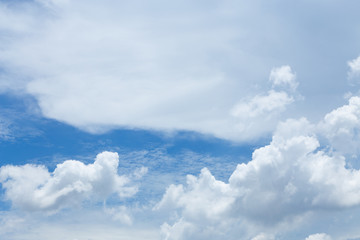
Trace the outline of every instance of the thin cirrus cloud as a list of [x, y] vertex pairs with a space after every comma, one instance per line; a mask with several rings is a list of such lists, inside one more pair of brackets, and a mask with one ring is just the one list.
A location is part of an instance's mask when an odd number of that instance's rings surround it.
[[[94, 163], [86, 165], [79, 161], [73, 160], [69, 160], [57, 165], [56, 169], [51, 173], [43, 166], [29, 164], [21, 166], [5, 165], [0, 168], [0, 181], [5, 192], [5, 198], [11, 201], [13, 207], [28, 211], [43, 211], [51, 213], [56, 212], [63, 208], [67, 208], [81, 204], [83, 200], [104, 201], [112, 194], [116, 194], [121, 198], [133, 196], [137, 191], [137, 186], [131, 182], [130, 177], [118, 175], [118, 170], [119, 158], [117, 153], [107, 152], [98, 154]], [[134, 172], [135, 180], [140, 178], [147, 172], [146, 168], [142, 168]], [[130, 222], [123, 213], [123, 221]], [[111, 215], [114, 212], [109, 210]]]
[[[103, 3], [76, 1], [37, 1], [24, 4], [16, 8], [2, 2], [0, 8], [4, 22], [0, 27], [7, 37], [2, 39], [1, 62], [4, 69], [0, 86], [3, 91], [22, 92], [35, 97], [43, 115], [72, 125], [93, 133], [99, 133], [115, 128], [138, 128], [167, 131], [180, 130], [194, 131], [236, 141], [243, 141], [257, 138], [270, 133], [288, 106], [294, 99], [288, 92], [296, 89], [298, 83], [290, 67], [286, 65], [272, 70], [270, 78], [274, 87], [285, 87], [281, 92], [269, 91], [266, 74], [271, 68], [261, 68], [261, 76], [254, 78], [248, 76], [248, 61], [255, 61], [255, 57], [241, 50], [236, 43], [242, 36], [242, 27], [234, 23], [229, 24], [227, 17], [236, 18], [235, 13], [229, 14], [229, 5], [211, 3], [208, 7], [214, 10], [199, 14], [197, 10], [201, 6], [194, 5], [194, 10], [187, 12], [184, 4], [180, 2], [176, 12], [169, 6], [162, 6], [169, 11], [160, 10], [157, 15], [145, 7], [141, 7], [135, 4], [115, 3], [121, 13], [109, 8], [114, 2], [108, 1], [109, 5]], [[247, 117], [241, 112], [241, 108], [249, 109], [254, 115]], [[226, 64], [228, 58], [237, 61], [237, 67]], [[264, 124], [258, 123], [266, 114], [270, 119]], [[259, 90], [255, 86], [257, 82], [265, 83]], [[140, 14], [136, 18], [125, 11]], [[188, 21], [182, 17], [185, 12], [188, 16]], [[238, 71], [242, 71], [242, 75], [234, 76]], [[209, 25], [217, 19], [217, 24]], [[276, 103], [270, 107], [269, 103]]]
[[[316, 125], [312, 124], [304, 118], [298, 120], [290, 119], [279, 124], [270, 144], [254, 150], [251, 162], [239, 164], [230, 177], [228, 183], [215, 179], [208, 169], [204, 168], [198, 177], [189, 174], [186, 185], [170, 185], [162, 199], [154, 210], [176, 211], [178, 218], [171, 220], [172, 224], [165, 222], [162, 227], [162, 232], [165, 239], [217, 239], [224, 236], [228, 239], [236, 239], [239, 234], [247, 238], [262, 239], [258, 233], [264, 230], [266, 236], [270, 236], [285, 233], [286, 229], [299, 228], [309, 219], [309, 214], [313, 216], [319, 214], [325, 210], [329, 212], [343, 211], [350, 208], [358, 208], [360, 204], [360, 170], [349, 167], [345, 156], [355, 151], [350, 145], [350, 149], [338, 144], [331, 132], [345, 132], [341, 136], [341, 140], [350, 143], [358, 141], [357, 136], [348, 133], [359, 131], [359, 124], [346, 125], [350, 118], [355, 122], [359, 121], [360, 116], [354, 112], [358, 113], [360, 109], [359, 103], [360, 97], [352, 97], [347, 105], [339, 108], [326, 115], [323, 121]], [[314, 234], [306, 239], [331, 239], [327, 234]], [[328, 140], [319, 140], [318, 135], [325, 136]], [[329, 149], [325, 148], [330, 141]]]

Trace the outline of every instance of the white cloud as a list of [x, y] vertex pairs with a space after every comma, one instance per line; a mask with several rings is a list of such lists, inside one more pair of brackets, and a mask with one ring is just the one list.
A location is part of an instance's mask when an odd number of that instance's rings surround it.
[[269, 78], [272, 83], [274, 87], [280, 86], [284, 87], [288, 87], [292, 90], [296, 90], [296, 87], [297, 89], [299, 83], [296, 80], [296, 75], [292, 70], [290, 66], [286, 65], [276, 68], [273, 68], [271, 71], [270, 76]]
[[250, 99], [240, 102], [234, 106], [231, 110], [231, 115], [236, 118], [236, 122], [234, 128], [237, 134], [241, 134], [242, 138], [249, 139], [259, 137], [275, 128], [281, 113], [285, 111], [287, 106], [294, 102], [294, 98], [286, 93], [282, 91], [278, 92], [278, 91], [271, 90], [265, 95], [257, 95]]
[[118, 221], [124, 224], [128, 225], [132, 225], [133, 221], [133, 219], [129, 211], [125, 206], [111, 207], [109, 208], [105, 206], [104, 210], [106, 214], [111, 215], [113, 220]]
[[331, 240], [332, 238], [328, 235], [324, 233], [319, 233], [311, 235], [304, 240]]
[[274, 240], [274, 237], [270, 235], [270, 236], [266, 234], [262, 233], [258, 235], [251, 239], [252, 240]]
[[335, 150], [340, 152], [344, 154], [355, 155], [359, 154], [360, 134], [359, 136], [360, 126], [360, 97], [354, 96], [349, 99], [349, 104], [336, 109], [326, 115], [323, 121], [319, 125], [320, 130], [320, 134], [323, 134], [329, 140], [330, 144]]
[[[242, 102], [238, 104], [232, 109], [231, 114], [236, 117], [243, 118], [247, 118], [251, 119], [252, 118], [263, 117], [267, 117], [272, 114], [278, 113], [285, 110], [286, 106], [295, 100], [285, 92], [277, 92], [272, 90], [268, 92], [268, 95], [261, 96], [257, 95], [248, 101]], [[253, 121], [248, 121], [251, 122]]]
[[359, 57], [350, 61], [348, 61], [348, 65], [350, 68], [349, 73], [348, 71], [348, 76], [351, 80], [351, 78], [359, 77], [360, 75], [360, 55]]
[[111, 195], [116, 193], [120, 197], [129, 197], [133, 195], [137, 192], [137, 187], [131, 183], [129, 177], [118, 175], [118, 168], [119, 158], [117, 153], [107, 152], [98, 154], [94, 163], [86, 165], [80, 161], [72, 160], [68, 160], [61, 164], [58, 164], [55, 170], [51, 174], [44, 166], [32, 165], [29, 164], [21, 166], [6, 165], [0, 168], [0, 181], [5, 191], [5, 195], [6, 199], [11, 201], [14, 207], [29, 211], [44, 211], [53, 212], [65, 207], [79, 206], [83, 200], [102, 201]]
[[[134, 128], [153, 129], [166, 131], [183, 130], [195, 131], [223, 138], [240, 141], [255, 138], [274, 129], [273, 122], [259, 124], [260, 116], [251, 118], [256, 132], [248, 131], [240, 127], [248, 124], [249, 120], [231, 116], [230, 111], [246, 96], [250, 99], [262, 96], [259, 92], [266, 92], [266, 87], [260, 89], [249, 91], [258, 82], [266, 82], [266, 72], [271, 68], [261, 67], [263, 80], [246, 80], [235, 72], [249, 75], [252, 68], [258, 72], [260, 67], [249, 67], [244, 65], [245, 60], [255, 62], [253, 54], [240, 51], [234, 43], [242, 33], [238, 31], [239, 26], [228, 25], [226, 19], [229, 15], [227, 4], [205, 4], [214, 11], [202, 11], [202, 6], [192, 3], [194, 11], [189, 12], [187, 3], [178, 2], [176, 8], [163, 2], [153, 2], [149, 7], [158, 6], [159, 12], [155, 13], [134, 3], [128, 4], [109, 0], [105, 2], [87, 1], [43, 1], [36, 4], [28, 3], [16, 8], [0, 3], [4, 24], [0, 26], [0, 31], [7, 31], [8, 41], [1, 39], [0, 59], [5, 71], [1, 85], [2, 91], [20, 91], [34, 96], [38, 102], [44, 116], [61, 121], [91, 132], [101, 132], [115, 128]], [[237, 63], [236, 71], [227, 72], [230, 60]], [[265, 106], [256, 106], [257, 110], [266, 108], [267, 114], [272, 112]], [[282, 114], [277, 114], [274, 119], [280, 118]], [[284, 96], [288, 102], [291, 97]]]
[[[320, 131], [325, 135], [334, 131], [328, 128], [319, 129], [304, 118], [297, 120], [288, 120], [280, 124], [269, 145], [256, 149], [250, 162], [239, 164], [229, 179], [228, 183], [217, 180], [207, 169], [203, 169], [198, 177], [188, 175], [186, 185], [170, 185], [156, 209], [177, 212], [176, 218], [168, 220], [174, 224], [164, 224], [162, 228], [164, 239], [190, 239], [193, 235], [197, 239], [218, 239], [222, 236], [227, 239], [236, 239], [239, 233], [250, 238], [258, 236], [259, 232], [264, 232], [270, 236], [285, 232], [292, 228], [301, 228], [303, 219], [307, 219], [308, 214], [316, 214], [322, 211], [332, 212], [360, 206], [360, 170], [347, 167], [345, 158], [338, 152], [328, 151], [321, 146], [316, 134]], [[359, 98], [352, 97], [349, 104], [330, 113], [342, 118], [344, 113], [341, 109], [352, 109]], [[312, 235], [308, 238], [322, 237], [328, 239], [325, 235]], [[324, 121], [329, 123], [331, 117], [327, 115]], [[240, 226], [234, 231], [234, 225]], [[351, 124], [350, 128], [356, 126]]]
[[[294, 98], [288, 92], [273, 90], [279, 88], [295, 90], [297, 86], [296, 76], [289, 66], [274, 68], [269, 75], [274, 88], [266, 93], [266, 87], [253, 90], [252, 85], [260, 86], [269, 67], [263, 59], [272, 57], [272, 62], [295, 56], [291, 62], [309, 59], [309, 64], [302, 64], [303, 69], [310, 65], [321, 74], [317, 64], [326, 65], [326, 72], [333, 73], [332, 67], [325, 60], [329, 57], [318, 58], [319, 53], [340, 50], [331, 41], [344, 45], [339, 37], [348, 34], [334, 34], [333, 28], [324, 28], [318, 37], [329, 29], [332, 37], [327, 36], [327, 44], [315, 44], [320, 38], [310, 42], [320, 50], [316, 51], [308, 45], [298, 44], [309, 42], [298, 37], [309, 31], [305, 38], [314, 35], [308, 25], [298, 25], [298, 14], [316, 12], [316, 19], [338, 19], [323, 17], [322, 12], [333, 13], [335, 3], [325, 11], [310, 11], [307, 4], [301, 3], [295, 15], [295, 22], [268, 10], [253, 9], [242, 2], [237, 5], [232, 2], [221, 3], [206, 1], [206, 10], [203, 4], [173, 1], [169, 3], [162, 1], [125, 3], [107, 0], [98, 3], [94, 1], [38, 0], [39, 5], [33, 5], [31, 1], [16, 1], [19, 6], [12, 8], [5, 2], [0, 3], [0, 30], [2, 35], [0, 47], [1, 74], [0, 91], [24, 91], [37, 99], [44, 115], [92, 132], [121, 127], [169, 130], [192, 130], [229, 139], [242, 140], [257, 137], [270, 132]], [[342, 155], [357, 154], [358, 132], [358, 99], [352, 97], [349, 104], [328, 114], [321, 124], [314, 125], [305, 120], [289, 120], [280, 125], [270, 144], [255, 151], [250, 163], [239, 165], [227, 182], [216, 180], [208, 170], [204, 168], [199, 177], [189, 176], [187, 184], [170, 186], [157, 208], [177, 211], [162, 228], [164, 238], [221, 239], [239, 238], [238, 231], [247, 239], [274, 238], [282, 223], [301, 219], [306, 213], [329, 212], [357, 206], [359, 202], [359, 170], [344, 167], [347, 163]], [[133, 186], [126, 188], [126, 177], [118, 175], [113, 166], [100, 162], [88, 165], [75, 161], [67, 161], [51, 173], [43, 167], [31, 165], [2, 167], [0, 176], [8, 198], [17, 207], [28, 210], [56, 210], [92, 197], [103, 199], [111, 194], [132, 195], [137, 189]], [[132, 220], [125, 208], [107, 208], [110, 215], [126, 223]], [[87, 238], [104, 239], [98, 228], [86, 227], [83, 235], [72, 237], [78, 239]], [[358, 59], [349, 62], [351, 78], [358, 74]], [[341, 29], [348, 33], [357, 28], [356, 24], [341, 24], [352, 29]], [[130, 175], [135, 179], [146, 173], [144, 169]], [[42, 233], [42, 239], [50, 239], [53, 233]], [[271, 22], [286, 22], [290, 29], [283, 25], [272, 25]], [[316, 85], [313, 77], [308, 80], [312, 89]], [[321, 137], [325, 137], [331, 147], [324, 146]], [[290, 41], [292, 50], [283, 45]], [[102, 169], [109, 170], [112, 174], [103, 174]], [[108, 237], [120, 232], [106, 232]], [[322, 233], [307, 238], [324, 237]], [[330, 80], [324, 77], [321, 87]], [[69, 239], [67, 232], [66, 237], [55, 235], [60, 239]], [[315, 27], [319, 21], [310, 21]], [[244, 21], [246, 25], [233, 26]], [[290, 54], [280, 55], [279, 50]], [[306, 55], [301, 52], [318, 52]], [[275, 29], [286, 29], [282, 33]], [[144, 239], [145, 235], [134, 239]]]

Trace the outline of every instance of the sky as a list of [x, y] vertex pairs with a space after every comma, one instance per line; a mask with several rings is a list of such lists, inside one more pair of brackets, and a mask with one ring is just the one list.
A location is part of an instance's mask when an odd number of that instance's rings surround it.
[[360, 149], [360, 24], [358, 13], [360, 2], [355, 0], [302, 0], [294, 1], [276, 0], [174, 1], [56, 0], [0, 0], [0, 239], [13, 240], [159, 240], [216, 239], [243, 240], [360, 240]]

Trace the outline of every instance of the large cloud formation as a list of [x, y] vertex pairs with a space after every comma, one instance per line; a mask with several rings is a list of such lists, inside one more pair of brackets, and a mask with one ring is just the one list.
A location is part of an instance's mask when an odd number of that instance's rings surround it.
[[[359, 121], [360, 97], [352, 97], [347, 105], [339, 108], [326, 115], [323, 121], [317, 125], [312, 124], [304, 118], [296, 120], [290, 119], [280, 124], [273, 136], [271, 143], [254, 151], [251, 162], [239, 164], [230, 177], [228, 183], [217, 180], [205, 167], [198, 177], [188, 175], [186, 185], [170, 185], [163, 197], [155, 209], [176, 210], [178, 217], [172, 218], [172, 224], [165, 223], [162, 228], [164, 239], [238, 239], [238, 233], [246, 239], [259, 239], [258, 232], [263, 230], [272, 236], [285, 231], [283, 224], [290, 226], [299, 225], [299, 221], [307, 218], [308, 214], [324, 211], [336, 211], [360, 206], [360, 170], [349, 167], [344, 156], [356, 150], [354, 146], [358, 141], [357, 133], [360, 129]], [[326, 234], [316, 234], [306, 239], [330, 239]], [[318, 137], [320, 133], [328, 138], [321, 143]], [[341, 144], [336, 140], [335, 135], [341, 138]], [[350, 143], [346, 148], [345, 143]]]
[[[0, 181], [5, 191], [5, 196], [7, 200], [11, 200], [14, 207], [29, 211], [40, 211], [55, 212], [62, 208], [74, 206], [79, 206], [83, 200], [102, 201], [106, 200], [111, 194], [118, 194], [119, 197], [129, 197], [134, 195], [137, 191], [137, 186], [132, 184], [129, 177], [118, 175], [118, 170], [119, 158], [117, 153], [107, 152], [98, 154], [94, 163], [86, 165], [79, 161], [73, 160], [69, 160], [57, 165], [56, 169], [51, 173], [43, 165], [35, 165], [29, 164], [21, 166], [6, 165], [0, 168]], [[140, 171], [136, 171], [137, 178], [146, 173], [146, 168]]]
[[[0, 51], [1, 73], [0, 92], [6, 91], [26, 93], [35, 98], [44, 116], [67, 123], [87, 131], [99, 133], [114, 128], [138, 128], [168, 131], [181, 130], [195, 131], [227, 139], [241, 141], [257, 138], [270, 133], [289, 105], [296, 100], [292, 95], [298, 84], [290, 67], [286, 65], [272, 70], [269, 83], [266, 75], [273, 69], [273, 64], [255, 65], [261, 60], [252, 53], [248, 53], [236, 43], [241, 37], [240, 30], [248, 27], [236, 24], [237, 14], [230, 11], [235, 8], [245, 16], [251, 18], [235, 2], [222, 3], [208, 2], [197, 3], [178, 1], [170, 3], [155, 1], [150, 4], [127, 3], [110, 0], [100, 2], [92, 1], [39, 1], [19, 1], [15, 3], [0, 2], [0, 13], [1, 17], [0, 30], [6, 37], [0, 39], [1, 46]], [[250, 117], [242, 111], [247, 110], [253, 112]], [[203, 4], [209, 7], [209, 11], [203, 11]], [[275, 89], [281, 86], [281, 90], [271, 89], [271, 83]], [[235, 20], [230, 25], [228, 18]], [[188, 4], [194, 9], [189, 11]], [[262, 120], [267, 117], [266, 125]]]

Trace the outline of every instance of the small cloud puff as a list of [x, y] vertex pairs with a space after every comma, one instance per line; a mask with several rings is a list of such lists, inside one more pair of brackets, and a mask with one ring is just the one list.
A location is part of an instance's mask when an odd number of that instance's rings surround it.
[[[84, 200], [104, 200], [112, 194], [116, 193], [120, 197], [129, 197], [134, 195], [137, 191], [137, 187], [130, 184], [130, 178], [124, 176], [118, 175], [118, 169], [119, 157], [117, 153], [109, 152], [104, 152], [97, 155], [94, 163], [86, 165], [79, 161], [73, 160], [69, 160], [57, 165], [56, 169], [51, 173], [43, 166], [29, 164], [21, 166], [6, 165], [0, 168], [0, 181], [5, 191], [5, 195], [6, 199], [11, 201], [14, 207], [29, 211], [40, 211], [55, 212], [63, 208], [78, 205]], [[140, 174], [136, 172], [135, 175], [139, 177], [147, 171], [143, 169]]]
[[284, 87], [288, 87], [292, 90], [296, 90], [297, 86], [298, 88], [298, 83], [296, 80], [296, 75], [292, 70], [290, 66], [286, 65], [276, 68], [273, 68], [271, 71], [269, 79], [272, 83], [274, 88], [275, 87], [280, 86]]
[[360, 56], [358, 57], [357, 58], [350, 61], [348, 61], [348, 65], [350, 68], [349, 72], [348, 73], [348, 78], [350, 78], [350, 79], [355, 77], [359, 77], [360, 75]]
[[332, 238], [328, 235], [324, 233], [319, 233], [315, 234], [309, 236], [304, 240], [331, 240]]

